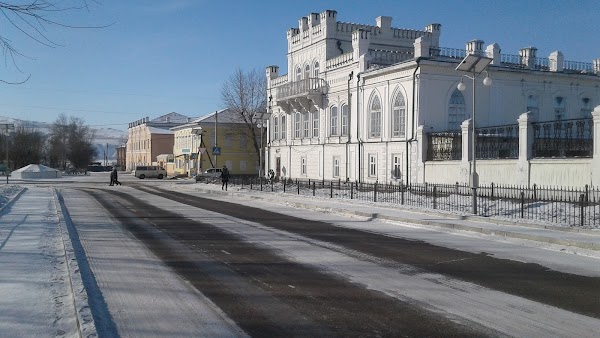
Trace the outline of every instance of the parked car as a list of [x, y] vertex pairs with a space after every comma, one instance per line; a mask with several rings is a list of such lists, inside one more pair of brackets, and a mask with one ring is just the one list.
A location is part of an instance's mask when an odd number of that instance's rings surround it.
[[196, 175], [195, 179], [197, 182], [203, 180], [211, 178], [218, 178], [221, 176], [222, 170], [221, 168], [209, 168], [203, 172], [197, 175]]
[[156, 178], [161, 179], [167, 175], [165, 169], [159, 166], [138, 166], [132, 171], [132, 175], [139, 178], [139, 179], [150, 178]]

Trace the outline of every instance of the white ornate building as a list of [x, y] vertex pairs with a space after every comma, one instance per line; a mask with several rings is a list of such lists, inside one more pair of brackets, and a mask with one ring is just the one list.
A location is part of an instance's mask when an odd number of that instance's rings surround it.
[[[471, 165], [467, 143], [474, 102], [476, 114], [476, 128], [506, 125], [531, 128], [531, 122], [592, 118], [590, 113], [600, 102], [600, 59], [583, 62], [566, 61], [560, 51], [553, 52], [546, 58], [538, 57], [536, 47], [525, 47], [515, 55], [503, 54], [497, 43], [485, 46], [482, 40], [467, 41], [464, 50], [441, 47], [441, 25], [433, 22], [423, 30], [392, 28], [392, 17], [377, 17], [375, 25], [349, 23], [337, 21], [337, 11], [329, 10], [299, 18], [298, 27], [287, 30], [288, 56], [287, 74], [280, 74], [279, 66], [269, 66], [266, 70], [270, 117], [268, 144], [265, 151], [267, 169], [274, 169], [278, 176], [289, 178], [334, 179], [370, 182], [468, 182]], [[530, 152], [523, 150], [516, 159], [479, 161], [482, 183], [491, 182], [532, 184], [542, 168]], [[454, 131], [463, 133], [462, 156], [454, 161], [428, 161], [428, 133]], [[583, 177], [582, 182], [592, 181], [593, 161], [589, 158], [567, 159], [552, 162], [553, 185], [579, 184], [564, 179], [573, 173], [572, 165], [580, 165]], [[464, 57], [470, 54], [491, 58], [487, 73], [476, 74], [474, 91], [470, 79], [462, 77], [470, 74], [456, 69]], [[492, 86], [484, 86], [482, 80], [487, 74], [493, 81]], [[459, 91], [456, 86], [463, 80], [467, 90]]]

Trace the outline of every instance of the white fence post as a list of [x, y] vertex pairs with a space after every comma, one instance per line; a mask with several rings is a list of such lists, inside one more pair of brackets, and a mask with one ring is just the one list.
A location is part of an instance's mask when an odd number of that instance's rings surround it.
[[600, 186], [600, 139], [599, 141], [600, 133], [600, 104], [592, 111], [593, 123], [593, 146], [592, 171], [592, 186], [596, 187]]
[[462, 155], [461, 168], [460, 168], [462, 183], [468, 183], [471, 172], [471, 161], [470, 163], [471, 154], [472, 142], [470, 142], [471, 138], [471, 124], [473, 120], [469, 119], [464, 121], [461, 125], [462, 141]]
[[529, 111], [525, 113], [521, 114], [517, 120], [518, 122], [519, 155], [517, 165], [517, 172], [518, 174], [516, 178], [517, 184], [522, 185], [530, 186], [530, 170], [529, 161], [532, 157], [533, 143], [534, 139], [533, 128], [531, 123], [535, 122], [534, 117]]

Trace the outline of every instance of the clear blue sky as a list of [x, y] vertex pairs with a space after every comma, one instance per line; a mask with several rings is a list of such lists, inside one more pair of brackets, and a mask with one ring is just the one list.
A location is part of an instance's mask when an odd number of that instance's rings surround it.
[[562, 51], [566, 60], [588, 62], [600, 57], [600, 6], [596, 0], [448, 0], [332, 1], [238, 0], [228, 1], [178, 0], [98, 0], [100, 4], [89, 1], [89, 11], [75, 11], [60, 14], [63, 22], [73, 25], [92, 26], [112, 25], [105, 28], [91, 29], [69, 29], [48, 25], [46, 35], [61, 46], [51, 48], [38, 44], [8, 26], [5, 20], [0, 20], [0, 31], [21, 52], [29, 57], [16, 59], [22, 74], [9, 62], [0, 64], [0, 79], [14, 82], [32, 76], [25, 84], [17, 85], [0, 84], [0, 115], [44, 122], [53, 122], [60, 113], [81, 118], [91, 126], [116, 128], [125, 131], [128, 123], [147, 116], [154, 118], [172, 111], [193, 117], [207, 114], [222, 107], [220, 92], [224, 82], [236, 69], [264, 71], [266, 65], [279, 65], [281, 74], [287, 70], [287, 29], [297, 26], [299, 17], [329, 9], [337, 10], [339, 21], [375, 24], [375, 17], [383, 15], [393, 17], [392, 26], [399, 28], [422, 29], [429, 23], [442, 23], [441, 47], [464, 48], [465, 42], [476, 38], [484, 40], [485, 44], [498, 43], [505, 54], [517, 54], [520, 48], [534, 46], [538, 48], [538, 56], [546, 57], [554, 50]]

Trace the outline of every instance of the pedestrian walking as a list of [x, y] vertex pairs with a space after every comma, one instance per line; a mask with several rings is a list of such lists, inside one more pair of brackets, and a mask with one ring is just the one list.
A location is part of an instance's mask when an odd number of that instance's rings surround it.
[[224, 164], [221, 174], [222, 186], [222, 190], [223, 190], [227, 191], [228, 183], [230, 176], [228, 169]]
[[117, 185], [122, 185], [121, 182], [118, 181], [118, 176], [116, 167], [115, 169], [114, 167], [110, 175], [110, 186]]
[[268, 180], [269, 184], [273, 183], [274, 182], [275, 172], [274, 173], [273, 169], [270, 169], [268, 173]]

